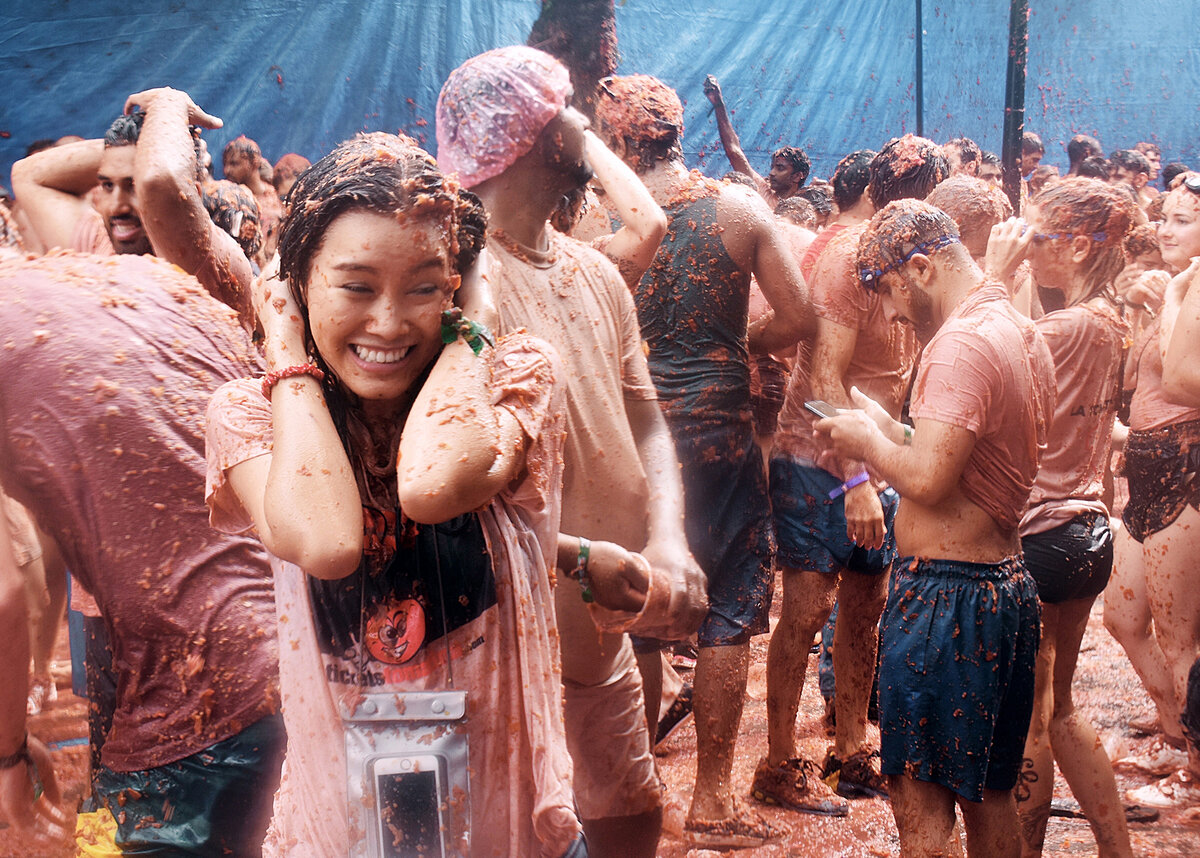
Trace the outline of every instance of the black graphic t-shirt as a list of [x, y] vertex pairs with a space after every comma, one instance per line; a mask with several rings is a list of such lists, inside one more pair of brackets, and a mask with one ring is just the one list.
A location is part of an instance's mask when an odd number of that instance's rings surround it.
[[[436, 525], [418, 525], [397, 512], [387, 514], [364, 506], [364, 559], [354, 574], [340, 580], [307, 579], [318, 646], [327, 663], [328, 679], [339, 684], [357, 684], [369, 689], [400, 680], [401, 676], [422, 665], [421, 674], [444, 662], [447, 649], [445, 637], [476, 619], [497, 602], [494, 572], [478, 514], [469, 513]], [[468, 641], [468, 651], [483, 642]]]

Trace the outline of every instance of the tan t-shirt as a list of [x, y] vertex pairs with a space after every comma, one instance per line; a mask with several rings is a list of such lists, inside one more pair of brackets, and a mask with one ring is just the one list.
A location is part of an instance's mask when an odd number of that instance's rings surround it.
[[562, 532], [615, 542], [639, 551], [648, 539], [648, 486], [625, 409], [625, 399], [651, 401], [658, 399], [649, 373], [632, 296], [612, 263], [599, 252], [567, 236], [548, 229], [550, 249], [545, 255], [522, 247], [520, 258], [494, 237], [488, 240], [502, 333], [523, 328], [553, 344], [565, 367], [567, 433], [564, 454]]
[[[911, 327], [890, 322], [886, 319], [880, 298], [863, 287], [853, 266], [858, 243], [866, 223], [841, 230], [829, 243], [815, 265], [810, 285], [814, 306], [819, 317], [857, 332], [855, 348], [844, 379], [846, 388], [854, 386], [877, 401], [893, 415], [898, 417], [918, 349]], [[828, 436], [817, 436], [811, 428], [815, 419], [804, 407], [804, 402], [813, 396], [806, 361], [799, 361], [791, 376], [775, 440], [775, 450], [785, 455], [814, 461], [836, 476], [843, 476], [840, 462], [834, 454]]]
[[914, 419], [928, 419], [965, 429], [975, 435], [975, 444], [960, 478], [960, 487], [966, 498], [986, 512], [1007, 532], [1015, 529], [1027, 501], [1046, 444], [1047, 432], [1055, 403], [1054, 364], [1047, 345], [1033, 322], [1013, 309], [1006, 290], [997, 283], [988, 283], [969, 294], [955, 309], [926, 346], [916, 378], [910, 412]]
[[1130, 328], [1115, 307], [1104, 297], [1096, 297], [1082, 304], [1046, 314], [1035, 323], [1045, 339], [1055, 364], [1057, 402], [1047, 438], [1048, 444], [1019, 529], [1022, 536], [1044, 532], [1086, 512], [1109, 513], [1103, 501], [1104, 477], [1111, 451], [1111, 432], [1118, 401], [1122, 355]]

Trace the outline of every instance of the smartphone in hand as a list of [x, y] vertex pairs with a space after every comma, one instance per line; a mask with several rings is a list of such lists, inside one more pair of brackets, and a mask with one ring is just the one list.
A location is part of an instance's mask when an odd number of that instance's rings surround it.
[[822, 400], [809, 400], [804, 403], [804, 407], [810, 412], [820, 418], [831, 418], [837, 416], [840, 411], [840, 409]]

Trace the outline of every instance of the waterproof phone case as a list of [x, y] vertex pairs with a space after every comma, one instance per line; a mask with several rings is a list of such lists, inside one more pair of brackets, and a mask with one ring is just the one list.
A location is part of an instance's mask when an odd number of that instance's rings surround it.
[[470, 849], [470, 797], [466, 724], [466, 692], [449, 690], [430, 692], [368, 693], [338, 702], [345, 736], [348, 780], [348, 825], [352, 834], [350, 858], [466, 858]]

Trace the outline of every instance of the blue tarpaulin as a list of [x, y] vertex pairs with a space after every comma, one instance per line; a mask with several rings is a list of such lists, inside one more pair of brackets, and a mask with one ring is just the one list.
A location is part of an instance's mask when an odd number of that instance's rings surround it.
[[[449, 71], [469, 56], [495, 46], [525, 42], [541, 0], [325, 0], [319, 3], [278, 0], [144, 0], [139, 4], [107, 0], [4, 0], [0, 7], [0, 164], [4, 177], [32, 140], [71, 133], [99, 137], [130, 93], [164, 84], [187, 90], [204, 109], [225, 119], [224, 129], [205, 133], [219, 169], [221, 147], [240, 132], [257, 140], [270, 160], [292, 150], [314, 159], [357, 130], [403, 130], [433, 147], [436, 94]], [[621, 73], [653, 73], [678, 89], [686, 104], [685, 152], [690, 163], [718, 176], [728, 169], [701, 86], [706, 72], [718, 76], [750, 162], [765, 173], [771, 149], [799, 144], [809, 151], [816, 175], [828, 175], [841, 155], [858, 148], [877, 148], [891, 136], [915, 129], [915, 4], [910, 0], [846, 0], [840, 3], [765, 0], [616, 0]], [[1198, 0], [1031, 1], [1026, 128], [1040, 133], [1047, 146], [1046, 163], [1067, 164], [1062, 145], [1076, 131], [1094, 134], [1109, 152], [1148, 139], [1161, 144], [1164, 160], [1200, 165], [1196, 131], [1200, 89], [1200, 41], [1193, 32]], [[924, 133], [938, 141], [966, 134], [997, 153], [1001, 147], [1009, 6], [999, 0], [924, 1]]]

